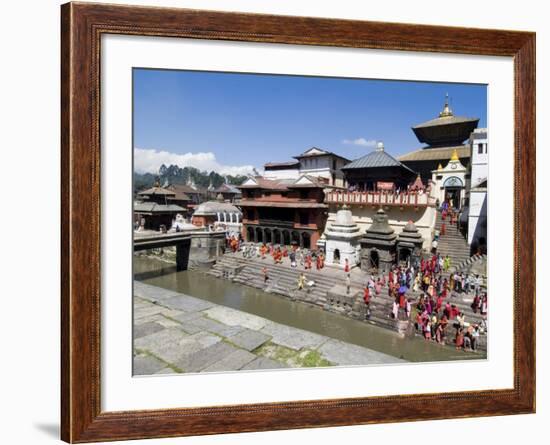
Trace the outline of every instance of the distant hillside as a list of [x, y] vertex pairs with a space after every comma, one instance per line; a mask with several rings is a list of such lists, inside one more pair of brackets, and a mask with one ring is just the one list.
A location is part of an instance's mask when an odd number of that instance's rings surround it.
[[209, 172], [205, 171], [201, 171], [193, 167], [186, 167], [182, 168], [176, 165], [167, 166], [163, 164], [159, 170], [158, 175], [148, 173], [142, 174], [134, 172], [134, 193], [153, 186], [157, 178], [158, 178], [161, 185], [170, 184], [186, 184], [193, 182], [199, 188], [206, 188], [211, 185], [216, 188], [227, 182], [234, 185], [240, 185], [246, 180], [247, 176], [241, 175], [235, 176], [227, 175], [225, 177], [213, 171]]

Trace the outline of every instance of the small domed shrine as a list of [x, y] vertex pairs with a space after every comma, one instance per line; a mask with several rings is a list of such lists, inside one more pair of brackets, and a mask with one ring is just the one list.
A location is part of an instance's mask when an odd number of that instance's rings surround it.
[[326, 263], [344, 268], [347, 259], [350, 267], [356, 266], [360, 261], [360, 246], [359, 242], [361, 235], [359, 227], [353, 220], [352, 214], [346, 205], [337, 212], [335, 220], [325, 231], [324, 235], [326, 239], [325, 245], [326, 253]]
[[373, 219], [373, 224], [367, 229], [365, 234], [360, 241], [361, 247], [361, 269], [368, 272], [376, 271], [379, 273], [385, 273], [389, 271], [394, 260], [395, 254], [395, 247], [397, 235], [394, 233], [394, 229], [389, 225], [388, 216], [383, 209], [379, 209], [376, 213]]

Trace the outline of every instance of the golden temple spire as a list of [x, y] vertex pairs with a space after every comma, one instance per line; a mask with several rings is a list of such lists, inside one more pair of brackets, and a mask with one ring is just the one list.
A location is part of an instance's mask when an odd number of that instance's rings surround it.
[[448, 93], [446, 93], [445, 100], [445, 102], [443, 110], [439, 113], [439, 117], [449, 117], [453, 116], [453, 113], [449, 106], [449, 97]]
[[441, 163], [440, 162], [437, 168], [438, 172], [439, 171], [443, 170], [443, 167]]
[[459, 161], [458, 153], [456, 147], [453, 151], [450, 161]]

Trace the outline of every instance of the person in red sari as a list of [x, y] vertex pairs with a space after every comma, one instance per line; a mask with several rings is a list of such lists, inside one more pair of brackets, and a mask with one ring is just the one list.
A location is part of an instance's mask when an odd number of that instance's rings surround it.
[[456, 333], [455, 340], [456, 349], [458, 350], [463, 348], [464, 344], [464, 337], [463, 328], [458, 328]]
[[305, 268], [307, 269], [311, 269], [312, 265], [312, 258], [310, 254], [309, 253], [306, 257], [305, 264]]
[[436, 306], [436, 312], [439, 313], [441, 309], [444, 299], [443, 295], [441, 294], [440, 294], [437, 299]]
[[441, 225], [440, 235], [443, 236], [446, 234], [446, 225], [447, 224], [443, 223]]
[[350, 269], [349, 264], [349, 262], [347, 258], [345, 260], [344, 272], [347, 273], [348, 273]]
[[370, 302], [370, 297], [371, 299], [369, 287], [367, 286], [364, 287], [364, 292], [363, 299], [366, 305], [369, 306]]
[[321, 266], [321, 255], [317, 255], [316, 260], [316, 269], [319, 270], [320, 270]]

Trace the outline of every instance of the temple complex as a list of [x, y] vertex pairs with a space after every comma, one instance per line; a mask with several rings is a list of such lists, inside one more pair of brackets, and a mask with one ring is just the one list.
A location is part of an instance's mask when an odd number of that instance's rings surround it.
[[363, 233], [372, 225], [379, 209], [384, 209], [384, 214], [390, 226], [394, 231], [399, 232], [409, 221], [413, 221], [419, 231], [424, 242], [424, 248], [429, 249], [432, 237], [436, 214], [436, 200], [434, 196], [431, 181], [424, 183], [418, 174], [385, 151], [383, 143], [379, 142], [375, 150], [343, 167], [344, 179], [349, 185], [347, 189], [326, 189], [325, 202], [329, 205], [328, 224], [334, 223], [339, 208], [343, 205], [349, 206], [355, 222]]
[[326, 217], [324, 213], [328, 207], [324, 202], [324, 189], [328, 184], [328, 179], [321, 177], [314, 177], [307, 175], [302, 175], [297, 179], [285, 179], [273, 180], [260, 176], [249, 177], [240, 187], [242, 194], [242, 198], [239, 204], [243, 211], [243, 224], [242, 233], [243, 239], [247, 241], [282, 244], [286, 245], [295, 244], [301, 247], [316, 249], [318, 241], [325, 227]]

